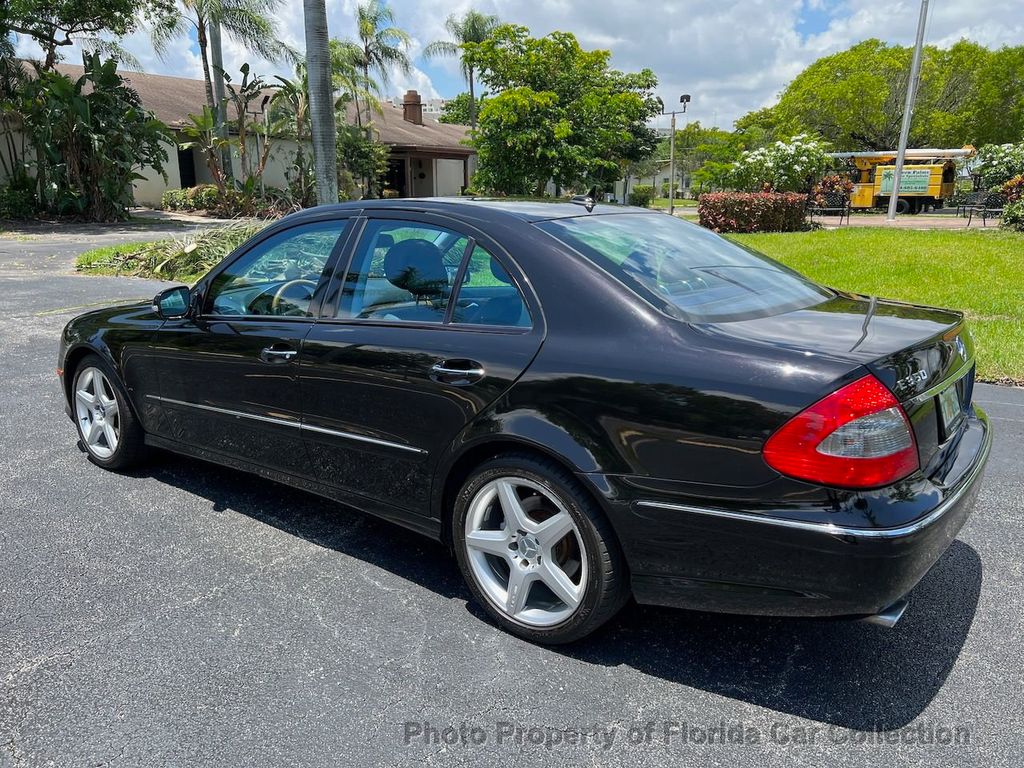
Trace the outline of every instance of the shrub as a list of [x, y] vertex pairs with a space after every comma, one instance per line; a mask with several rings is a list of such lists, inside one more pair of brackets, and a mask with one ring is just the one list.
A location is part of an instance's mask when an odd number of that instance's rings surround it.
[[[661, 182], [661, 197], [667, 198], [669, 195], [669, 182]], [[675, 198], [680, 198], [680, 186], [677, 182], [674, 186], [675, 194]]]
[[805, 229], [806, 196], [801, 194], [764, 192], [752, 193], [720, 192], [701, 195], [698, 202], [698, 212], [700, 225], [717, 232], [790, 232]]
[[834, 165], [834, 161], [826, 155], [826, 143], [802, 134], [792, 138], [789, 142], [778, 141], [769, 146], [746, 152], [734, 163], [727, 182], [736, 189], [751, 191], [810, 191], [813, 181]]
[[1021, 232], [1024, 232], [1024, 198], [1018, 198], [1016, 201], [1007, 203], [1003, 211], [1001, 222], [1003, 228]]
[[1000, 186], [1017, 175], [1024, 174], [1024, 143], [1016, 144], [1008, 144], [999, 145], [984, 145], [978, 151], [978, 164], [976, 170], [980, 175], [983, 188], [990, 189]]
[[384, 199], [395, 199], [399, 197], [399, 191], [395, 189], [390, 188], [386, 188], [382, 190], [381, 197]]
[[1019, 174], [1006, 182], [1002, 187], [1002, 193], [1010, 204], [1024, 199], [1024, 175]]
[[216, 186], [212, 184], [203, 184], [191, 188], [186, 191], [187, 210], [195, 211], [198, 210], [213, 210], [217, 208], [221, 200], [221, 196]]
[[186, 199], [186, 190], [180, 189], [168, 189], [163, 192], [161, 196], [161, 208], [165, 210], [176, 211], [185, 209]]
[[637, 185], [629, 192], [628, 201], [630, 205], [640, 207], [649, 207], [650, 204], [654, 197], [654, 188], [650, 185]]
[[12, 185], [0, 187], [0, 219], [24, 219], [31, 218], [37, 210], [37, 204], [34, 192], [31, 188]]

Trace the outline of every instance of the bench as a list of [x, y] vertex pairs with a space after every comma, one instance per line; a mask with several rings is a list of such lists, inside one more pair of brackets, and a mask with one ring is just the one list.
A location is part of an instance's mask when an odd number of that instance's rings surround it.
[[962, 196], [957, 203], [956, 212], [956, 216], [967, 216], [972, 208], [976, 207], [984, 203], [985, 199], [990, 193], [983, 190], [981, 191], [975, 191]]
[[969, 227], [974, 215], [977, 214], [981, 216], [983, 222], [983, 226], [987, 226], [987, 218], [999, 218], [1002, 214], [1006, 201], [1005, 197], [1001, 194], [997, 193], [987, 193], [981, 202], [969, 208], [967, 226]]
[[840, 220], [838, 225], [842, 226], [842, 220], [845, 215], [848, 225], [851, 209], [851, 203], [849, 195], [845, 192], [831, 191], [816, 195], [812, 194], [808, 196], [807, 211], [812, 222], [815, 214], [822, 215], [838, 215]]

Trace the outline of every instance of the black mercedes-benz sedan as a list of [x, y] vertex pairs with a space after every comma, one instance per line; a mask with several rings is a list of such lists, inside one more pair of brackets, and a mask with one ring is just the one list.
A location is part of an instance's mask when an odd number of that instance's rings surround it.
[[58, 363], [68, 410], [89, 459], [108, 470], [127, 467], [153, 446], [255, 472], [337, 500], [444, 541], [451, 547], [473, 595], [503, 628], [534, 641], [557, 643], [584, 637], [615, 614], [626, 600], [705, 610], [783, 616], [867, 618], [886, 625], [897, 621], [913, 588], [950, 545], [973, 506], [992, 439], [988, 420], [972, 402], [974, 347], [961, 313], [834, 291], [693, 224], [649, 210], [587, 204], [466, 200], [390, 200], [320, 207], [280, 219], [243, 245], [191, 288], [171, 287], [147, 303], [93, 311], [69, 322], [62, 335]]

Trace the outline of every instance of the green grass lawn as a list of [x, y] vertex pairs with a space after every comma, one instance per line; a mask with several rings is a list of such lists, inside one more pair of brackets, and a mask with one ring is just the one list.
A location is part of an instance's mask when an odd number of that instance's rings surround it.
[[976, 341], [979, 376], [985, 380], [1024, 383], [1024, 234], [997, 231], [977, 232], [932, 230], [926, 231], [849, 228], [801, 233], [734, 235], [728, 237], [758, 250], [831, 287], [921, 304], [958, 309], [966, 313]]
[[[698, 204], [696, 199], [676, 198], [674, 204], [676, 208], [696, 208], [697, 204]], [[651, 207], [657, 209], [666, 209], [667, 211], [669, 201], [667, 197], [660, 197], [658, 198], [654, 198], [651, 202]]]

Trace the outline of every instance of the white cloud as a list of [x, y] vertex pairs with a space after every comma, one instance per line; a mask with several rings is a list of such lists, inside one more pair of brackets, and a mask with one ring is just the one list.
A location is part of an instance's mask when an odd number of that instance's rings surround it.
[[[529, 27], [537, 36], [558, 29], [574, 32], [583, 46], [611, 49], [613, 65], [626, 71], [649, 67], [659, 76], [659, 91], [666, 103], [676, 103], [681, 92], [693, 96], [687, 117], [726, 126], [745, 112], [771, 103], [789, 80], [814, 59], [871, 37], [905, 45], [913, 40], [919, 8], [918, 0], [893, 0], [882, 5], [851, 0], [590, 0], [546, 0], [529, 4], [512, 0], [391, 0], [398, 26], [412, 34], [411, 52], [418, 67], [408, 76], [393, 72], [388, 96], [413, 88], [428, 96], [453, 96], [459, 80], [456, 60], [430, 62], [429, 68], [449, 86], [440, 94], [419, 57], [427, 43], [448, 37], [443, 25], [449, 13], [461, 14], [471, 7]], [[933, 3], [927, 34], [928, 43], [948, 45], [963, 37], [991, 46], [1024, 44], [1024, 17], [1021, 0], [988, 0], [982, 15], [972, 3]], [[134, 33], [123, 45], [139, 59], [146, 71], [200, 77], [199, 57], [187, 49], [161, 62], [154, 54], [145, 33]], [[276, 15], [283, 39], [298, 50], [304, 49], [302, 0], [284, 0]], [[264, 62], [227, 37], [224, 63], [230, 71], [248, 60], [260, 75], [289, 74], [289, 64]], [[355, 0], [327, 0], [328, 21], [332, 37], [354, 36]], [[801, 14], [808, 8], [818, 15], [819, 30], [801, 22]], [[65, 57], [77, 62], [77, 51]]]

